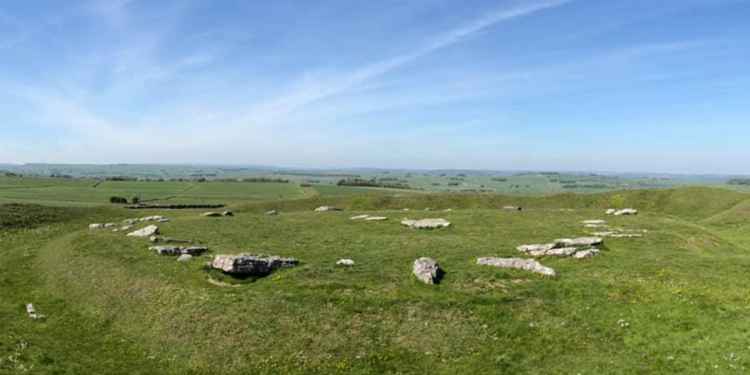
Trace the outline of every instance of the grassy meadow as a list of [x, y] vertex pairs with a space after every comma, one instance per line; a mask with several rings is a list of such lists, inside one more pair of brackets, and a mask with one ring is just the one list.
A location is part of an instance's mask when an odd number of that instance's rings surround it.
[[[690, 188], [531, 196], [454, 193], [433, 194], [347, 187], [303, 188], [296, 184], [244, 183], [103, 183], [95, 188], [83, 182], [16, 181], [0, 180], [0, 202], [19, 202], [0, 206], [0, 373], [82, 374], [277, 374], [281, 373], [354, 374], [472, 374], [562, 374], [745, 373], [750, 366], [749, 329], [750, 195], [722, 189]], [[581, 220], [606, 219], [614, 227], [649, 230], [643, 238], [607, 239], [600, 255], [591, 259], [544, 258], [539, 261], [559, 272], [557, 278], [475, 265], [477, 256], [519, 257], [516, 246], [587, 234]], [[155, 214], [173, 219], [159, 226], [165, 236], [190, 239], [210, 247], [210, 253], [186, 263], [148, 251], [149, 242], [108, 231], [89, 231], [88, 223], [115, 221]], [[205, 269], [212, 255], [244, 252], [298, 257], [300, 265], [257, 280], [239, 280]], [[226, 203], [236, 216], [206, 219], [199, 210], [129, 210], [102, 202], [110, 195], [136, 193], [161, 201]], [[411, 274], [411, 263], [422, 255], [436, 258], [446, 273], [439, 285], [421, 285]], [[453, 223], [450, 228], [432, 231], [413, 231], [399, 225], [401, 218], [444, 217]], [[604, 208], [633, 206], [643, 212], [634, 217], [605, 217]], [[352, 222], [348, 217], [364, 213], [390, 217], [386, 222]], [[25, 315], [24, 305], [31, 302], [47, 319], [33, 321]], [[312, 209], [327, 203], [346, 209], [342, 212], [314, 213]], [[350, 269], [333, 265], [340, 258], [352, 258], [357, 264]], [[523, 212], [502, 210], [504, 205], [522, 205]], [[281, 211], [277, 217], [263, 214], [269, 208]]]

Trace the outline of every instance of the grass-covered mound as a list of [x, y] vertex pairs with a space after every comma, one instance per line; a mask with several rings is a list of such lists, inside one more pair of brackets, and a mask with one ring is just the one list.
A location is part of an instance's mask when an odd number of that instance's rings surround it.
[[58, 207], [53, 207], [31, 204], [2, 204], [0, 207], [0, 230], [5, 229], [12, 229], [31, 228], [46, 224], [67, 221], [77, 217], [83, 216], [87, 211], [81, 209]]
[[[174, 220], [161, 226], [166, 236], [191, 239], [212, 248], [208, 255], [183, 264], [146, 250], [149, 243], [117, 233], [87, 230], [88, 217], [26, 231], [7, 231], [0, 249], [0, 348], [0, 371], [17, 372], [21, 367], [41, 373], [224, 373], [239, 374], [316, 373], [327, 374], [434, 373], [722, 373], [741, 372], [750, 366], [750, 353], [746, 340], [750, 324], [746, 317], [750, 239], [743, 227], [728, 227], [720, 224], [742, 210], [746, 196], [723, 190], [688, 189], [645, 193], [622, 192], [599, 195], [523, 198], [459, 195], [375, 196], [322, 197], [240, 207], [233, 218], [205, 218], [192, 211], [157, 212]], [[612, 226], [650, 231], [642, 239], [608, 239], [601, 255], [589, 260], [546, 258], [540, 261], [558, 272], [557, 278], [475, 265], [476, 256], [521, 256], [514, 246], [586, 234], [580, 220], [606, 218]], [[213, 254], [243, 251], [297, 257], [302, 264], [250, 282], [205, 271], [205, 263]], [[447, 273], [438, 286], [422, 285], [410, 273], [412, 260], [422, 256], [435, 257]], [[397, 221], [407, 215], [412, 218], [444, 217], [452, 222], [451, 228], [425, 232], [403, 228]], [[612, 200], [643, 210], [637, 217], [604, 217], [602, 209], [614, 204]], [[313, 213], [311, 207], [329, 202], [344, 207], [374, 207], [378, 210]], [[23, 305], [32, 301], [48, 319], [34, 322], [26, 317]], [[387, 222], [357, 222], [348, 219], [359, 212], [388, 216]], [[98, 219], [122, 215], [121, 209], [91, 213]], [[352, 269], [333, 265], [339, 257], [355, 259]], [[521, 212], [496, 209], [507, 203], [528, 207]], [[419, 207], [453, 208], [453, 212], [424, 212]], [[266, 207], [281, 208], [279, 216], [263, 215]], [[692, 197], [711, 198], [705, 205], [696, 204]], [[224, 286], [209, 283], [208, 278], [218, 279]]]

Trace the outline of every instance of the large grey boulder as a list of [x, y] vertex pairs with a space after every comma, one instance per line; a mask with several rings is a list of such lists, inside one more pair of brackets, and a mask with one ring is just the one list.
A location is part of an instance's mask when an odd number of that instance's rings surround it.
[[417, 278], [417, 279], [426, 284], [434, 284], [438, 283], [442, 272], [439, 265], [436, 260], [427, 257], [423, 257], [416, 260], [413, 265], [413, 273]]
[[556, 276], [554, 269], [542, 265], [537, 261], [532, 259], [512, 258], [504, 258], [486, 257], [477, 259], [477, 264], [502, 268], [519, 269], [547, 276]]
[[450, 227], [451, 223], [444, 219], [440, 218], [432, 218], [428, 219], [415, 220], [407, 219], [401, 220], [401, 224], [410, 228], [415, 229], [434, 229]]
[[155, 225], [150, 225], [143, 228], [127, 234], [127, 236], [136, 237], [140, 237], [144, 238], [159, 234], [159, 228]]
[[298, 260], [294, 258], [284, 258], [277, 256], [261, 255], [242, 254], [238, 255], [217, 255], [213, 260], [211, 264], [212, 268], [220, 270], [225, 273], [240, 276], [265, 276], [277, 269], [282, 268], [293, 267], [298, 264]]

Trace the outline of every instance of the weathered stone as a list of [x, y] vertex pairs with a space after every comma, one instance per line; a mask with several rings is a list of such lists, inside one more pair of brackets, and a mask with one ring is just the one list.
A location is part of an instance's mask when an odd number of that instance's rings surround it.
[[441, 271], [439, 265], [436, 260], [427, 257], [423, 257], [416, 260], [413, 265], [413, 274], [422, 282], [426, 284], [434, 284], [438, 283], [441, 275]]
[[558, 239], [554, 240], [556, 248], [569, 247], [576, 247], [576, 248], [597, 246], [603, 244], [603, 239], [600, 237], [580, 237], [582, 238], [564, 239]]
[[504, 268], [519, 269], [547, 276], [556, 276], [554, 269], [544, 266], [535, 260], [531, 259], [513, 258], [502, 258], [486, 257], [486, 258], [477, 258], [477, 264]]
[[192, 246], [188, 247], [172, 246], [153, 246], [148, 249], [155, 251], [158, 255], [181, 255], [185, 254], [194, 255], [199, 255], [208, 250], [208, 248], [203, 246]]
[[267, 215], [272, 216], [278, 215], [278, 211], [276, 210], [270, 210], [264, 213]]
[[211, 267], [233, 275], [256, 276], [265, 276], [279, 268], [295, 267], [299, 262], [293, 258], [284, 258], [276, 256], [260, 255], [241, 254], [239, 255], [217, 255], [211, 263]]
[[522, 207], [512, 206], [505, 206], [504, 205], [503, 210], [510, 211], [522, 211]]
[[434, 219], [425, 219], [417, 220], [405, 219], [401, 221], [401, 224], [409, 227], [415, 229], [434, 229], [450, 227], [451, 223], [444, 219], [440, 218], [436, 218]]
[[608, 215], [612, 215], [618, 210], [614, 209], [607, 209], [605, 213]]
[[589, 258], [599, 254], [600, 250], [593, 248], [592, 249], [584, 250], [576, 252], [573, 256], [575, 258], [580, 259]]
[[345, 266], [352, 266], [356, 263], [351, 259], [341, 259], [336, 262], [336, 265]]
[[98, 223], [92, 223], [94, 224], [90, 224], [89, 227], [90, 230], [98, 229], [102, 229], [104, 228], [104, 224]]
[[105, 223], [104, 226], [104, 228], [108, 228], [107, 229], [111, 228], [115, 228], [116, 226], [116, 224], [114, 223]]
[[181, 254], [177, 259], [178, 262], [187, 262], [191, 260], [192, 260], [193, 256], [189, 254]]
[[215, 212], [206, 212], [201, 215], [204, 217], [221, 217], [222, 215], [221, 213]]
[[224, 210], [226, 211], [223, 211], [221, 215], [224, 216], [234, 216], [233, 212], [229, 210]]
[[579, 249], [575, 247], [565, 247], [563, 248], [556, 248], [546, 251], [544, 255], [551, 256], [571, 256], [576, 253]]
[[30, 304], [26, 304], [26, 308], [27, 314], [30, 318], [34, 320], [41, 319], [45, 318], [45, 316], [36, 312], [36, 310], [33, 304], [29, 303]]
[[137, 219], [127, 219], [123, 221], [124, 224], [129, 225], [133, 225], [139, 222], [139, 220]]
[[338, 211], [342, 211], [340, 210], [342, 209], [331, 206], [320, 206], [313, 211], [317, 212], [321, 212]]
[[544, 244], [522, 245], [516, 248], [519, 251], [534, 257], [549, 256], [572, 256], [578, 251], [588, 249], [594, 246], [602, 245], [603, 241], [601, 237], [583, 237], [582, 238], [566, 239], [559, 239], [552, 243]]
[[362, 215], [358, 215], [350, 217], [350, 220], [360, 220], [365, 219], [369, 217], [369, 215], [364, 214]]
[[612, 238], [642, 238], [643, 236], [642, 234], [636, 233], [616, 233], [609, 236]]
[[124, 225], [119, 228], [119, 231], [125, 231], [129, 230], [133, 228], [133, 225]]
[[158, 222], [166, 222], [170, 220], [160, 215], [155, 215], [151, 216], [143, 217], [139, 219], [137, 219], [137, 221], [142, 222], [147, 222], [151, 221]]
[[613, 215], [618, 216], [636, 215], [638, 214], [638, 210], [630, 208], [625, 208], [627, 209], [622, 209], [615, 212], [614, 213]]
[[372, 216], [364, 219], [366, 221], [384, 221], [389, 219], [387, 217], [379, 216]]
[[535, 256], [540, 256], [546, 254], [547, 251], [554, 249], [556, 245], [553, 243], [549, 243], [547, 244], [538, 244], [522, 245], [517, 247], [517, 250], [524, 253]]
[[155, 235], [159, 233], [159, 228], [155, 225], [150, 225], [143, 228], [127, 234], [127, 236], [136, 237], [149, 237], [153, 235]]

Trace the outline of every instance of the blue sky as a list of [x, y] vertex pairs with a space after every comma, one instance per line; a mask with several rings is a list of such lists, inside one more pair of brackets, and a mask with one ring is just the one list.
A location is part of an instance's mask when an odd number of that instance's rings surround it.
[[6, 0], [0, 4], [0, 162], [131, 163], [215, 163], [321, 167], [521, 169], [713, 173], [750, 173], [750, 0], [595, 0], [461, 1], [448, 0], [312, 1], [110, 0], [68, 1]]

